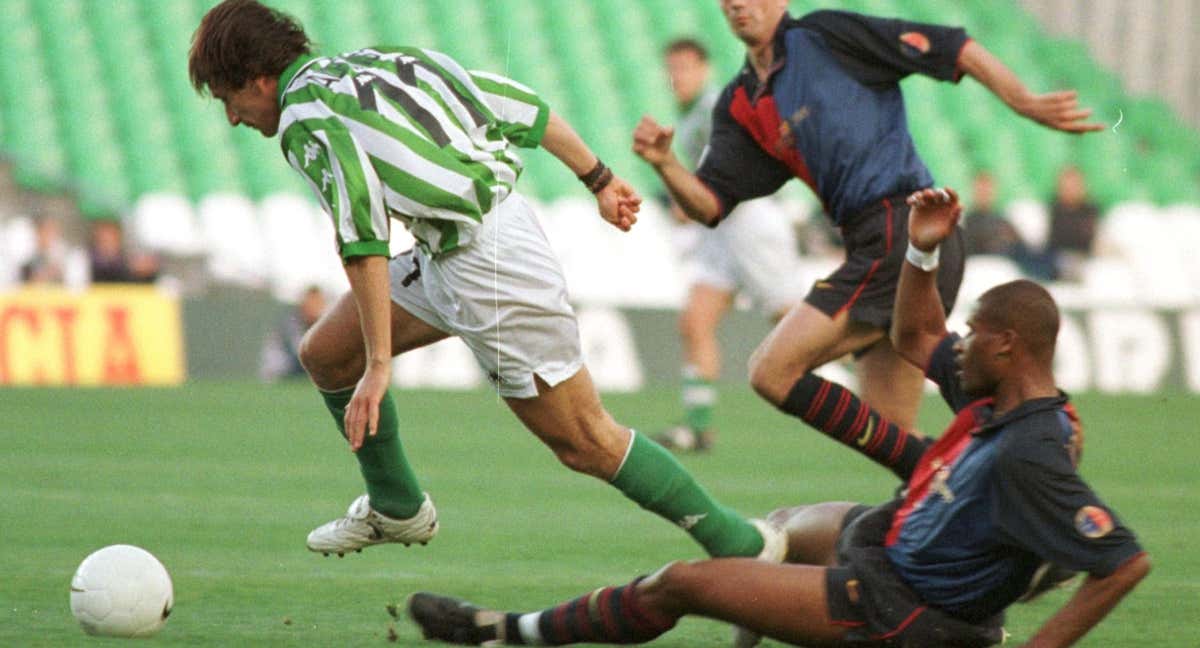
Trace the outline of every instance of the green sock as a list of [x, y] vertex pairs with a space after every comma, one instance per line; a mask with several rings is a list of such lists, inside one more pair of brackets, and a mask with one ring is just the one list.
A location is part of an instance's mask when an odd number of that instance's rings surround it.
[[756, 557], [763, 549], [763, 540], [757, 529], [747, 520], [732, 510], [718, 503], [702, 488], [672, 454], [650, 439], [634, 432], [632, 445], [624, 462], [612, 480], [612, 484], [642, 507], [663, 517], [683, 528], [713, 557], [739, 556]]
[[698, 376], [694, 370], [689, 367], [684, 370], [681, 396], [685, 415], [685, 424], [695, 432], [701, 432], [712, 428], [713, 410], [717, 400], [717, 392], [713, 381]]
[[[375, 436], [366, 436], [362, 447], [355, 453], [366, 485], [371, 507], [389, 517], [400, 518], [412, 517], [422, 504], [424, 496], [416, 477], [405, 456], [398, 434], [398, 419], [396, 407], [390, 392], [386, 392], [380, 403], [377, 432]], [[344, 420], [345, 409], [354, 392], [354, 387], [336, 392], [320, 392], [341, 433], [345, 437]]]

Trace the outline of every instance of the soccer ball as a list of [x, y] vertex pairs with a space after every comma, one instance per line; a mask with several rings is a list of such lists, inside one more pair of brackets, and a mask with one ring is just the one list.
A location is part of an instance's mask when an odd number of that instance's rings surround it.
[[118, 637], [148, 637], [158, 632], [164, 625], [173, 605], [173, 590], [171, 580], [164, 566], [148, 551], [132, 545], [111, 545], [98, 550], [86, 557], [75, 572], [70, 586], [70, 606], [73, 614], [87, 634]]

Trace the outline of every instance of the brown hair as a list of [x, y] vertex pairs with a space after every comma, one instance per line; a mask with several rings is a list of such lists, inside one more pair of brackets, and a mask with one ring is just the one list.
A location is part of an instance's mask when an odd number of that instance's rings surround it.
[[278, 76], [295, 58], [311, 52], [311, 42], [298, 22], [289, 15], [261, 4], [255, 0], [226, 0], [213, 8], [205, 15], [193, 36], [189, 59], [189, 74], [192, 84], [198, 93], [241, 89], [256, 78]]
[[707, 62], [709, 58], [708, 52], [704, 45], [694, 38], [687, 37], [676, 39], [667, 44], [663, 51], [666, 56], [678, 53], [687, 52], [691, 52], [697, 56], [701, 61]]

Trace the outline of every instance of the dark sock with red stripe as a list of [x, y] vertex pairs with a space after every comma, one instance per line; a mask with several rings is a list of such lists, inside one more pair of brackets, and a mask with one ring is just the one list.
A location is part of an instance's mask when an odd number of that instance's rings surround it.
[[602, 588], [560, 605], [535, 613], [526, 614], [508, 613], [505, 622], [505, 643], [513, 645], [563, 645], [577, 643], [601, 643], [630, 644], [650, 641], [674, 627], [678, 619], [648, 610], [639, 604], [637, 586], [642, 577], [624, 586]]
[[808, 372], [794, 384], [780, 410], [799, 418], [829, 436], [891, 470], [905, 481], [909, 478], [929, 442], [898, 427], [869, 406], [844, 387]]

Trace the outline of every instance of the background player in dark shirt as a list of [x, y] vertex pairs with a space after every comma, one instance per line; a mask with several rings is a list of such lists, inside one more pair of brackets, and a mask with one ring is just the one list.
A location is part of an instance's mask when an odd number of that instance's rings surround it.
[[908, 248], [899, 283], [891, 341], [906, 360], [924, 368], [958, 416], [936, 443], [901, 432], [905, 441], [925, 450], [916, 463], [892, 468], [908, 482], [904, 498], [873, 509], [840, 502], [777, 511], [773, 516], [789, 533], [789, 564], [777, 565], [742, 558], [673, 563], [654, 574], [620, 587], [605, 588], [543, 611], [524, 614], [495, 612], [434, 594], [414, 594], [408, 609], [427, 637], [471, 645], [493, 640], [503, 644], [632, 643], [648, 641], [671, 629], [683, 615], [694, 614], [720, 619], [799, 645], [860, 646], [989, 646], [1003, 641], [1003, 609], [1020, 598], [1045, 560], [1090, 574], [1076, 593], [1025, 645], [1056, 648], [1074, 643], [1101, 620], [1149, 572], [1149, 561], [1136, 539], [1077, 474], [1081, 430], [1066, 396], [1056, 388], [1052, 371], [1059, 315], [1051, 295], [1035, 283], [1023, 280], [997, 286], [981, 296], [965, 339], [947, 332], [937, 285], [936, 249], [953, 234], [961, 211], [953, 191], [925, 190], [912, 195]]
[[[830, 277], [816, 283], [804, 302], [791, 310], [751, 357], [750, 382], [760, 395], [787, 413], [803, 418], [812, 403], [830, 384], [809, 372], [849, 353], [856, 353], [861, 393], [887, 419], [910, 429], [915, 422], [922, 381], [920, 373], [900, 360], [886, 338], [903, 253], [908, 193], [933, 185], [933, 179], [918, 156], [908, 132], [899, 81], [913, 72], [956, 83], [964, 73], [980, 81], [1017, 113], [1046, 126], [1068, 132], [1099, 130], [1103, 125], [1084, 123], [1091, 111], [1080, 109], [1074, 91], [1033, 94], [1010, 70], [961, 29], [871, 17], [840, 11], [817, 11], [796, 20], [787, 15], [787, 0], [720, 0], [729, 25], [747, 49], [747, 63], [727, 87], [713, 114], [713, 134], [699, 170], [693, 175], [671, 152], [672, 131], [646, 116], [635, 131], [633, 150], [654, 167], [675, 200], [693, 220], [715, 226], [741, 201], [775, 192], [788, 178], [799, 177], [819, 196], [834, 224], [840, 226], [847, 249], [846, 262]], [[961, 279], [962, 243], [956, 236], [943, 249], [942, 304], [951, 308]]]

